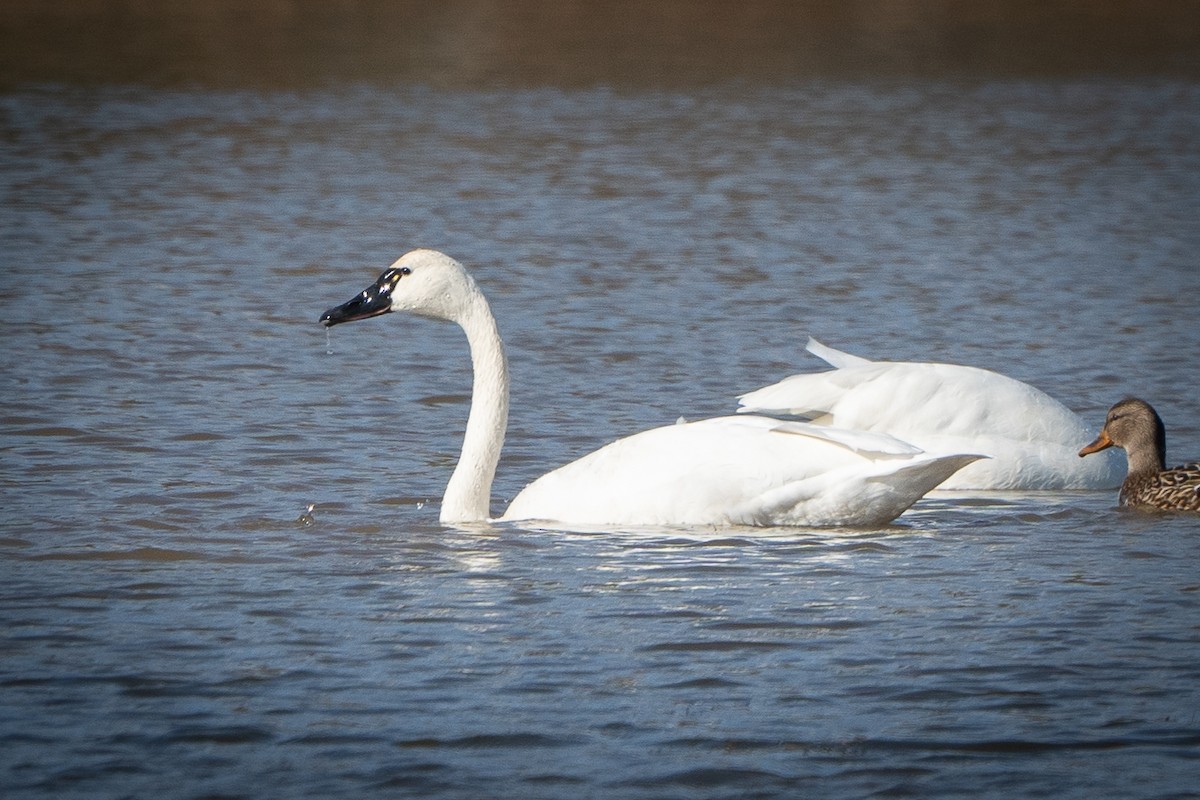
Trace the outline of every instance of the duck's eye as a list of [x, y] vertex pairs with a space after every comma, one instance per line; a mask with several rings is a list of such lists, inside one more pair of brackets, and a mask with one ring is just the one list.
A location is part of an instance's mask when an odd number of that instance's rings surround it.
[[399, 268], [400, 275], [403, 276], [411, 275], [411, 269], [407, 267]]

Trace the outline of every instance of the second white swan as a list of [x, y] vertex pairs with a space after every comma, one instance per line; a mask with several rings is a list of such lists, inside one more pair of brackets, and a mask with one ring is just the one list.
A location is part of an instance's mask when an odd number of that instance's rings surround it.
[[[532, 482], [514, 498], [501, 520], [541, 520], [567, 526], [645, 525], [876, 526], [887, 524], [951, 474], [982, 456], [969, 453], [927, 453], [892, 436], [753, 416], [733, 416], [665, 426], [620, 439]], [[320, 316], [326, 327], [399, 310], [458, 323], [466, 333], [473, 365], [473, 393], [461, 454], [443, 496], [440, 518], [443, 523], [481, 522], [489, 519], [490, 493], [506, 430], [509, 402], [509, 376], [502, 342], [490, 308], [476, 282], [456, 260], [433, 250], [415, 250], [401, 257], [360, 295]]]
[[1033, 386], [989, 370], [956, 364], [873, 361], [828, 347], [810, 338], [805, 349], [835, 368], [822, 372], [799, 374], [739, 397], [742, 413], [804, 416], [818, 423], [890, 434], [927, 450], [977, 452], [990, 456], [957, 472], [938, 488], [950, 490], [1047, 490], [1112, 488], [1120, 484], [1123, 476], [1121, 460], [1108, 454], [1092, 463], [1081, 463], [1075, 451], [1090, 434], [1082, 419], [1058, 401]]

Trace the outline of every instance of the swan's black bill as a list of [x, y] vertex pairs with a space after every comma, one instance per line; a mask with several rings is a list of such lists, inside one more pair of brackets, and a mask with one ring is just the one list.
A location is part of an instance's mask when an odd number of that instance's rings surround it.
[[377, 282], [346, 303], [330, 309], [320, 316], [319, 321], [327, 327], [342, 323], [355, 321], [381, 315], [391, 311], [391, 293], [397, 281], [392, 277], [393, 270], [387, 270]]

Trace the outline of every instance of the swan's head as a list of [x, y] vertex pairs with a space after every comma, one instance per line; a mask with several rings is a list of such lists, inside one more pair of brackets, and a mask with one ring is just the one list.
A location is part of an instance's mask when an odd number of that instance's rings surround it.
[[327, 327], [377, 316], [394, 311], [405, 311], [425, 316], [458, 321], [469, 303], [480, 292], [475, 282], [458, 262], [442, 253], [430, 250], [414, 250], [404, 255], [383, 272], [376, 282], [349, 301], [325, 312], [318, 320]]

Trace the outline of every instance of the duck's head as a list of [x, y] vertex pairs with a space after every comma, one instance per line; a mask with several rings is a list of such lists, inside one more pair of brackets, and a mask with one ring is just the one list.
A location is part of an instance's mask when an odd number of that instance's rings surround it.
[[1156, 453], [1160, 461], [1165, 450], [1165, 427], [1157, 412], [1144, 400], [1130, 397], [1123, 400], [1112, 406], [1107, 415], [1103, 428], [1095, 440], [1081, 449], [1079, 453], [1081, 457], [1114, 446], [1120, 447], [1128, 453]]
[[478, 291], [474, 281], [458, 262], [440, 252], [422, 249], [412, 251], [401, 257], [382, 273], [375, 283], [347, 302], [326, 311], [318, 320], [327, 327], [373, 317], [395, 311], [404, 311], [430, 317], [453, 320], [458, 320], [466, 304]]

